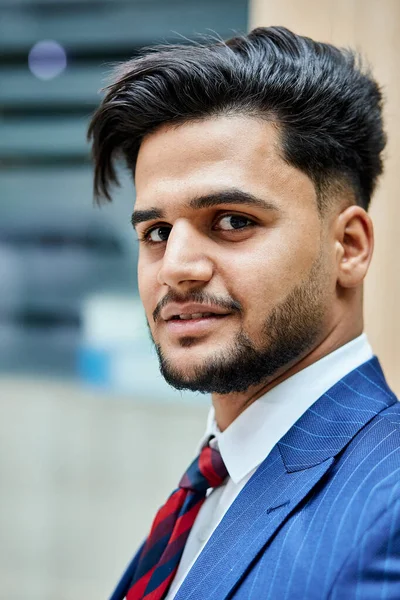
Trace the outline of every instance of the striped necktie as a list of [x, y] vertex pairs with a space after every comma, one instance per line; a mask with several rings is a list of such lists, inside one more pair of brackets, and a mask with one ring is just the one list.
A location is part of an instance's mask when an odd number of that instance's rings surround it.
[[178, 568], [185, 544], [193, 524], [206, 496], [207, 489], [217, 487], [223, 483], [228, 473], [219, 452], [209, 446], [205, 446], [181, 479], [178, 489], [174, 491], [167, 501], [159, 510], [153, 522], [151, 530], [143, 548], [137, 568], [129, 590], [126, 597], [127, 600], [162, 600], [166, 594]]

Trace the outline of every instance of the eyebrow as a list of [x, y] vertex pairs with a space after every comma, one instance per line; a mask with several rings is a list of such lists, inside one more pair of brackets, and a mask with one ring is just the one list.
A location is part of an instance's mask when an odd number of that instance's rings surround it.
[[[279, 211], [278, 206], [272, 202], [260, 198], [254, 195], [236, 188], [225, 190], [218, 192], [204, 195], [191, 199], [187, 205], [189, 208], [198, 209], [209, 208], [215, 206], [227, 204], [239, 204], [261, 208], [268, 211]], [[153, 207], [147, 210], [135, 210], [132, 215], [131, 222], [134, 229], [140, 223], [161, 218], [165, 218], [165, 212], [160, 208]]]

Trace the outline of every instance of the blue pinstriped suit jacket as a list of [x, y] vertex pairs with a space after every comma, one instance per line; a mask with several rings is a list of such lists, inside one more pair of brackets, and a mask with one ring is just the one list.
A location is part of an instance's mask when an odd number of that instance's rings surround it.
[[[176, 600], [353, 600], [400, 599], [400, 404], [387, 385], [376, 356], [350, 373], [327, 392], [303, 415], [275, 447], [240, 493], [213, 534], [176, 595]], [[113, 594], [112, 600], [122, 600], [136, 565], [136, 556]]]

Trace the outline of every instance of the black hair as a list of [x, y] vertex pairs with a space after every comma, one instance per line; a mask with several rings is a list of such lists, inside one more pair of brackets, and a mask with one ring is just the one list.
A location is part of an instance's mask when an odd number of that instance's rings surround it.
[[180, 124], [213, 116], [236, 113], [267, 119], [277, 124], [280, 135], [282, 157], [290, 164], [300, 169], [312, 179], [317, 191], [320, 205], [326, 204], [327, 192], [332, 184], [345, 183], [352, 192], [354, 201], [367, 209], [378, 177], [382, 171], [382, 153], [386, 140], [382, 123], [382, 95], [378, 85], [355, 52], [297, 35], [283, 27], [254, 28], [248, 35], [238, 35], [227, 41], [213, 39], [201, 44], [162, 46], [147, 50], [140, 56], [121, 64], [116, 70], [113, 83], [107, 87], [105, 96], [91, 121], [88, 132], [95, 166], [94, 193], [98, 201], [102, 196], [111, 201], [110, 184], [119, 184], [114, 160], [122, 157], [133, 174], [141, 142], [145, 136], [165, 124]]

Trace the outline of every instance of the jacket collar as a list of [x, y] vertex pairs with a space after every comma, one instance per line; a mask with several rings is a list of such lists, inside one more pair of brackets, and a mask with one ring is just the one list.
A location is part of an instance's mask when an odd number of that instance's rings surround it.
[[363, 427], [381, 411], [397, 401], [395, 396], [386, 383], [385, 377], [376, 356], [351, 372], [338, 382], [319, 399], [293, 426], [278, 444], [287, 471], [292, 472], [309, 468], [337, 455]]

